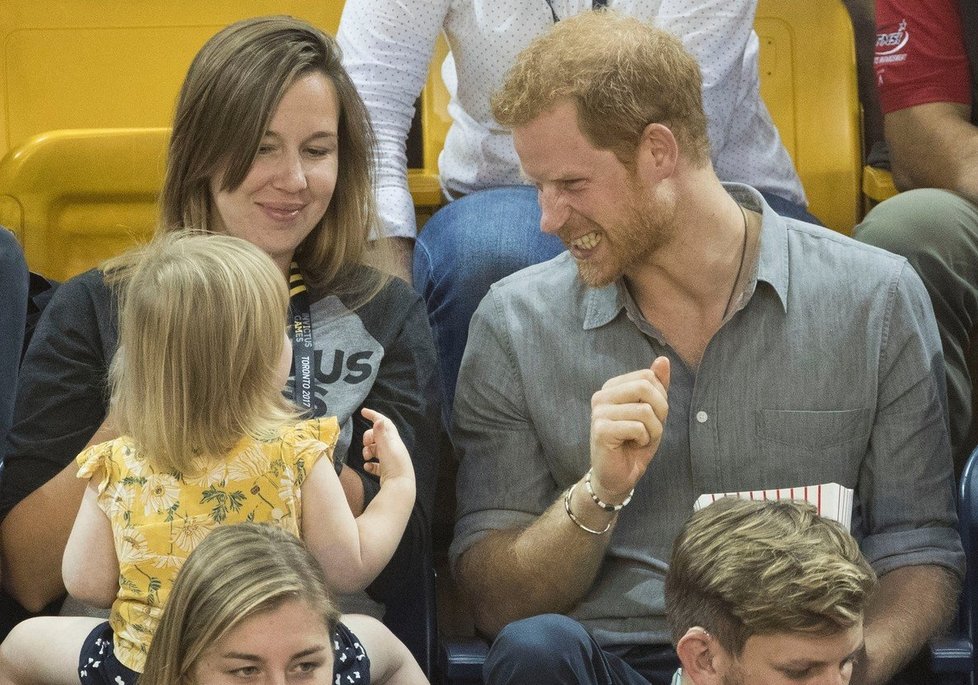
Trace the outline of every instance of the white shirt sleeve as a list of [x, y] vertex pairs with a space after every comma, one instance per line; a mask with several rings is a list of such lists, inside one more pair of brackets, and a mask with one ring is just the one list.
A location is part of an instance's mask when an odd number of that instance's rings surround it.
[[737, 85], [743, 78], [748, 44], [752, 36], [757, 0], [662, 0], [656, 22], [659, 27], [679, 37], [685, 47], [697, 60], [701, 66], [703, 102], [708, 121], [708, 134], [714, 160], [726, 146], [729, 122], [735, 119], [740, 89]]
[[434, 47], [452, 0], [352, 0], [345, 3], [337, 37], [343, 52], [343, 62], [367, 107], [377, 140], [375, 168], [379, 217], [383, 237], [416, 237], [414, 205], [407, 183], [406, 141], [414, 114], [416, 101], [425, 83]]

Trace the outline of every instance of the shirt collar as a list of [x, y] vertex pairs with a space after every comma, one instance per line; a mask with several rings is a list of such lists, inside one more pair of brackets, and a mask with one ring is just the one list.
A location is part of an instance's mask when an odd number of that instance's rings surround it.
[[599, 288], [592, 288], [582, 284], [585, 289], [584, 297], [585, 313], [583, 326], [584, 330], [590, 330], [606, 325], [614, 319], [625, 306], [627, 295], [623, 279], [619, 279], [613, 283]]
[[747, 209], [760, 213], [762, 217], [761, 233], [755, 269], [747, 288], [746, 299], [752, 298], [758, 282], [764, 282], [770, 285], [779, 298], [783, 309], [787, 311], [787, 295], [789, 270], [786, 220], [775, 213], [756, 189], [742, 184], [724, 183], [724, 187], [733, 198]]
[[[761, 194], [753, 188], [742, 184], [724, 183], [724, 187], [733, 198], [745, 207], [762, 215], [761, 235], [755, 271], [747, 287], [746, 300], [752, 298], [758, 281], [768, 283], [773, 289], [785, 310], [787, 301], [788, 269], [787, 231], [782, 217], [778, 216], [768, 205]], [[583, 326], [584, 330], [596, 329], [609, 323], [625, 308], [630, 297], [621, 278], [611, 284], [598, 288], [593, 288], [580, 284], [585, 290], [584, 296], [585, 312]]]

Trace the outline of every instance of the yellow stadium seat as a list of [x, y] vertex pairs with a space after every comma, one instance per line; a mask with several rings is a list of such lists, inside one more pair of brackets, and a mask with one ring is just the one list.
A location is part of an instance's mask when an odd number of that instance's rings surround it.
[[[201, 45], [220, 28], [240, 18], [279, 12], [301, 17], [335, 34], [344, 2], [337, 0], [282, 0], [274, 3], [258, 0], [176, 0], [165, 3], [100, 2], [0, 0], [0, 193], [0, 223], [17, 233], [32, 269], [60, 281], [87, 269], [149, 235], [156, 219], [156, 201], [161, 185], [165, 147], [175, 99], [189, 63]], [[417, 205], [438, 205], [441, 200], [436, 161], [445, 133], [425, 135], [424, 169], [409, 171], [409, 182]], [[426, 88], [421, 115], [429, 128], [447, 111], [447, 93]], [[435, 59], [440, 63], [448, 49], [442, 39]]]
[[162, 184], [168, 127], [147, 129], [95, 129], [54, 131], [33, 137], [0, 160], [0, 224], [10, 228], [19, 238], [31, 269], [53, 279], [64, 280], [149, 237], [156, 223], [158, 194]]
[[301, 17], [335, 35], [343, 5], [342, 0], [169, 0], [162, 2], [47, 0], [0, 0], [0, 156], [36, 134], [58, 129], [158, 127], [169, 126], [175, 98], [190, 61], [201, 45], [220, 28], [238, 19], [253, 16], [280, 13]]
[[759, 66], [762, 96], [798, 171], [810, 203], [810, 211], [831, 228], [849, 234], [860, 218], [862, 209], [861, 186], [862, 162], [861, 113], [858, 95], [853, 31], [848, 13], [841, 0], [759, 0], [754, 26], [760, 40]]
[[862, 189], [867, 205], [866, 209], [895, 195], [899, 192], [895, 186], [891, 172], [887, 170], [866, 165], [863, 170]]

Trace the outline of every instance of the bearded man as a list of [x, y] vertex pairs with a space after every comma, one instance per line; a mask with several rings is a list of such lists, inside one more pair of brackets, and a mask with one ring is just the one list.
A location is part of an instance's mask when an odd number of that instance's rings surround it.
[[564, 20], [522, 52], [493, 103], [494, 117], [510, 129], [526, 176], [538, 187], [542, 230], [561, 237], [568, 252], [495, 283], [473, 318], [456, 394], [452, 434], [459, 452], [458, 511], [450, 558], [481, 633], [496, 637], [483, 671], [488, 683], [668, 683], [677, 664], [665, 618], [663, 582], [672, 543], [700, 494], [839, 484], [855, 491], [851, 529], [881, 581], [865, 619], [865, 655], [855, 682], [887, 682], [952, 615], [964, 561], [956, 526], [941, 347], [928, 295], [906, 260], [818, 227], [778, 216], [752, 187], [721, 183], [711, 167], [698, 66], [676, 39], [635, 19], [600, 10]]

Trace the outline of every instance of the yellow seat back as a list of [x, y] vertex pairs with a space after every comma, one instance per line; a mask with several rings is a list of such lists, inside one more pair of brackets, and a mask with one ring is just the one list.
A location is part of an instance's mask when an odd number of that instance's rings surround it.
[[861, 124], [853, 32], [849, 16], [841, 0], [759, 0], [754, 26], [760, 40], [759, 62], [761, 93], [801, 179], [810, 203], [810, 211], [831, 228], [848, 234], [860, 218], [862, 161]]
[[283, 0], [273, 3], [260, 0], [169, 0], [165, 2], [78, 2], [74, 0], [0, 0], [0, 222], [18, 234], [32, 269], [52, 278], [63, 280], [98, 263], [151, 234], [157, 218], [156, 201], [161, 186], [166, 142], [175, 100], [189, 64], [201, 45], [221, 28], [241, 18], [278, 13], [296, 15], [335, 35], [343, 5], [343, 0]]
[[158, 127], [169, 126], [177, 92], [193, 56], [209, 37], [228, 23], [250, 16], [283, 13], [301, 17], [335, 35], [344, 0], [169, 0], [162, 2], [47, 0], [0, 0], [0, 155], [37, 134], [56, 129]]
[[0, 160], [0, 224], [12, 229], [19, 237], [31, 269], [55, 280], [64, 280], [151, 236], [157, 220], [157, 201], [163, 178], [168, 127], [147, 129], [96, 129], [52, 131], [32, 138]]

